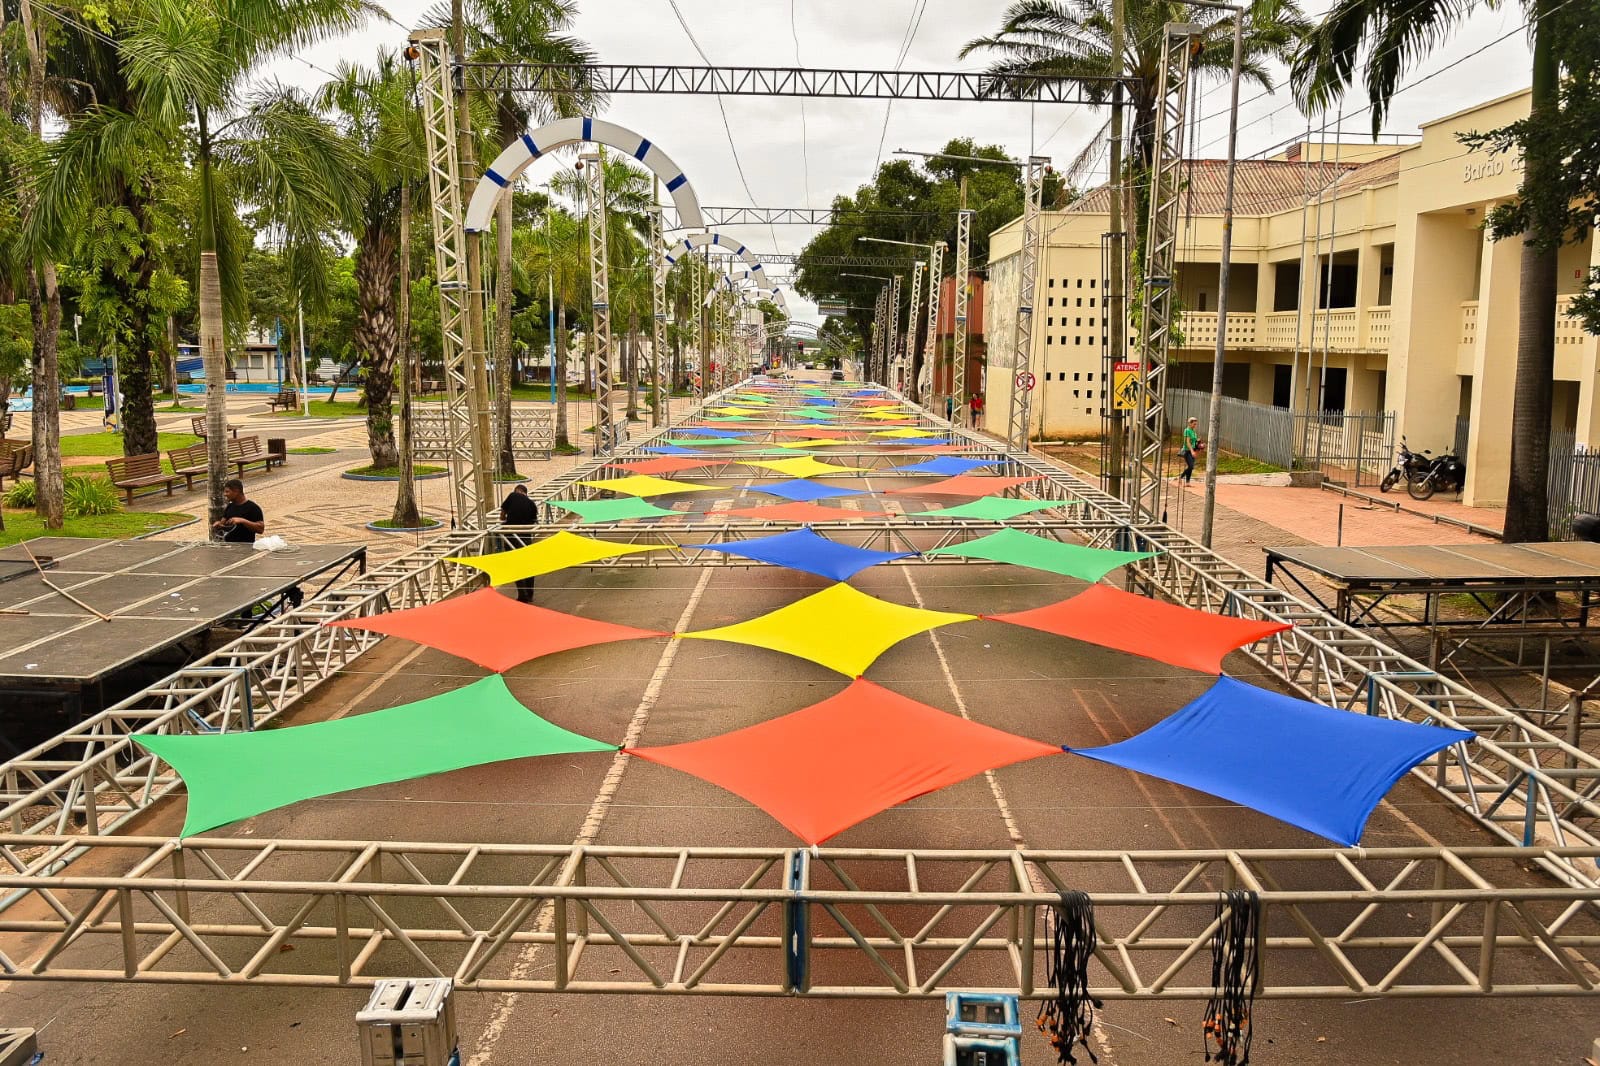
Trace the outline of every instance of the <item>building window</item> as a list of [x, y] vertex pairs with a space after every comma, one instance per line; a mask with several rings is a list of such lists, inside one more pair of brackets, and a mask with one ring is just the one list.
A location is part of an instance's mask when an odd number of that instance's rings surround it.
[[1073, 390], [1073, 394], [1075, 398], [1080, 398], [1080, 390]]
[[1081, 289], [1083, 286], [1083, 281], [1081, 278], [1077, 280], [1076, 287]]
[[1049, 279], [1049, 283], [1048, 287], [1054, 288], [1055, 284], [1055, 280], [1053, 279]]
[[1047, 306], [1054, 307], [1054, 297], [1047, 297]]
[[1091, 277], [1090, 282], [1090, 288], [1094, 289], [1096, 286], [1097, 279]]
[[1095, 306], [1095, 298], [1091, 297], [1089, 301], [1089, 305], [1091, 308]]
[[1086, 398], [1092, 399], [1094, 396], [1094, 390], [1090, 389], [1086, 391]]
[[1083, 325], [1083, 321], [1082, 317], [1075, 317], [1075, 325], [1080, 327]]
[[1073, 381], [1080, 381], [1080, 373], [1075, 372], [1073, 376]]
[[1081, 307], [1083, 306], [1083, 298], [1079, 296], [1076, 300], [1076, 306]]
[[1052, 343], [1052, 337], [1048, 335], [1046, 337], [1046, 344], [1048, 345]]

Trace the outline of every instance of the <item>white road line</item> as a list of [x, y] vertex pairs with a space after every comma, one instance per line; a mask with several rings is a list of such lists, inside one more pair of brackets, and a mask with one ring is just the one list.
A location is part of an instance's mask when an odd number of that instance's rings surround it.
[[[573, 844], [582, 847], [594, 842], [619, 787], [630, 757], [620, 750], [615, 756]], [[672, 638], [666, 645], [625, 732], [621, 747], [628, 748], [637, 743], [649, 716], [657, 702], [667, 674], [675, 660], [681, 641]], [[468, 1066], [488, 1066], [516, 1008], [519, 992], [505, 993], [496, 1004], [468, 1061]], [[673, 632], [685, 632], [713, 574], [711, 568], [703, 568]], [[524, 980], [531, 974], [538, 945], [529, 945], [519, 953], [510, 971], [510, 980]], [[548, 906], [542, 910], [537, 925], [538, 933], [548, 933], [553, 923], [553, 911]]]
[[327, 720], [338, 720], [357, 710], [374, 692], [422, 654], [430, 649], [425, 645], [419, 645], [371, 682], [352, 698], [345, 703], [344, 707]]
[[[985, 776], [1013, 846], [1019, 849], [1025, 848], [1026, 844], [996, 773], [992, 770], [987, 770]], [[948, 690], [961, 716], [968, 721], [973, 720], [961, 694], [936, 629], [929, 633]], [[1100, 1051], [1099, 1060], [1106, 1066], [1118, 1066], [1115, 1051], [1096, 1013], [1091, 1026], [1091, 1032]], [[912, 575], [913, 565], [899, 567], [904, 576], [917, 606], [926, 610], [924, 599]], [[1031, 887], [1035, 892], [1044, 893], [1052, 891], [1030, 865], [1025, 864]]]

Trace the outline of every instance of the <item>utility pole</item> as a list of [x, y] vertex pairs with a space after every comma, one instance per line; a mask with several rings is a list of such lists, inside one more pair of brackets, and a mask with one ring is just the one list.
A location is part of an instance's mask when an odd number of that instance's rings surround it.
[[1126, 302], [1125, 289], [1127, 246], [1123, 207], [1125, 198], [1123, 148], [1124, 104], [1120, 79], [1124, 71], [1126, 0], [1113, 0], [1111, 40], [1113, 75], [1119, 79], [1113, 88], [1110, 128], [1109, 163], [1109, 229], [1105, 258], [1107, 271], [1101, 306], [1105, 314], [1108, 355], [1104, 361], [1100, 393], [1109, 415], [1108, 453], [1103, 464], [1106, 491], [1113, 497], [1122, 498], [1125, 436], [1125, 420], [1114, 389], [1116, 365], [1126, 358]]

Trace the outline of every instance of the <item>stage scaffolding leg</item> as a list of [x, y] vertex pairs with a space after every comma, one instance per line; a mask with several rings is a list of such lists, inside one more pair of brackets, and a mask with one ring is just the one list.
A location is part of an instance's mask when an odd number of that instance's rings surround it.
[[1044, 173], [1049, 161], [1046, 157], [1031, 156], [1025, 170], [1025, 199], [1023, 240], [1019, 256], [1019, 290], [1007, 439], [1013, 450], [1028, 452], [1031, 432], [1030, 391], [1034, 380], [1031, 370], [1033, 309], [1036, 300], [1037, 272], [1040, 250], [1042, 198]]
[[940, 310], [943, 261], [946, 244], [942, 241], [933, 244], [930, 257], [927, 327], [923, 351], [923, 371], [927, 376], [928, 388], [924, 391], [922, 374], [912, 383], [911, 398], [920, 403], [932, 403], [935, 415], [942, 415], [943, 411], [936, 402], [941, 394], [937, 367], [938, 349], [936, 334]]
[[595, 153], [581, 155], [580, 164], [584, 172], [589, 234], [589, 255], [596, 377], [594, 430], [596, 455], [610, 455], [617, 444], [611, 400], [613, 384], [607, 253], [606, 185], [602, 157]]
[[653, 282], [652, 320], [653, 324], [649, 370], [651, 405], [651, 425], [657, 428], [670, 421], [669, 407], [672, 382], [667, 380], [663, 388], [664, 366], [666, 362], [666, 325], [667, 319], [666, 280], [667, 268], [662, 240], [661, 208], [657, 204], [650, 213], [651, 230], [649, 237]]
[[[968, 400], [967, 389], [968, 305], [968, 273], [970, 266], [970, 234], [973, 211], [964, 208], [958, 212], [954, 272], [954, 319], [951, 382], [951, 390], [958, 416]], [[935, 331], [938, 326], [935, 315]]]
[[912, 277], [905, 344], [898, 356], [893, 385], [898, 390], [909, 395], [910, 381], [910, 367], [916, 344], [918, 319], [921, 306], [921, 290], [926, 264], [919, 261], [914, 265]]

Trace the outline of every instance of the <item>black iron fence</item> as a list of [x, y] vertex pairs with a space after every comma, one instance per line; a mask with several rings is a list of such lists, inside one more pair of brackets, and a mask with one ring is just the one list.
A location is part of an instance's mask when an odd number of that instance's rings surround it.
[[[1326, 411], [1314, 414], [1224, 397], [1221, 402], [1220, 448], [1286, 469], [1294, 468], [1320, 470], [1331, 480], [1358, 486], [1376, 485], [1394, 462], [1394, 412]], [[1208, 425], [1210, 394], [1195, 390], [1169, 389], [1166, 394], [1170, 423], [1176, 433], [1190, 416], [1198, 418], [1202, 429]]]

